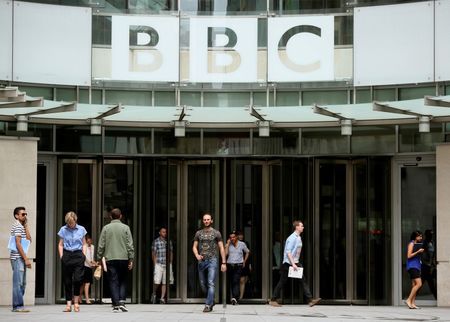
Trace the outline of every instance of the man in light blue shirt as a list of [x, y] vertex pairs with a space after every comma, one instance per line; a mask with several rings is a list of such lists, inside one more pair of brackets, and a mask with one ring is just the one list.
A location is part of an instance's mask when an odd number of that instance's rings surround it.
[[[287, 239], [285, 244], [283, 256], [283, 263], [280, 269], [280, 279], [274, 290], [273, 295], [269, 302], [270, 305], [278, 307], [281, 306], [277, 301], [280, 296], [281, 291], [286, 283], [288, 279], [288, 272], [291, 265], [295, 271], [301, 266], [299, 260], [302, 248], [302, 240], [300, 236], [304, 229], [303, 223], [299, 220], [295, 220], [293, 223], [294, 231]], [[318, 303], [322, 299], [318, 298], [313, 298], [306, 280], [304, 273], [303, 277], [299, 280], [305, 296], [309, 305], [311, 307]]]

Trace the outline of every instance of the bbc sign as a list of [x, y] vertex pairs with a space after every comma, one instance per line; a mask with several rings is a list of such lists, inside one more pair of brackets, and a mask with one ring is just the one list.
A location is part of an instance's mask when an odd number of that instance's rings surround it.
[[[188, 78], [180, 81], [199, 82], [237, 82], [293, 82], [334, 80], [334, 16], [312, 16], [308, 17], [278, 17], [268, 18], [267, 53], [263, 51], [258, 52], [258, 18], [222, 17], [194, 17], [190, 18], [188, 67]], [[112, 16], [112, 80], [179, 82], [180, 76], [179, 19], [175, 17], [156, 17]], [[267, 63], [267, 74], [258, 77], [258, 70]]]

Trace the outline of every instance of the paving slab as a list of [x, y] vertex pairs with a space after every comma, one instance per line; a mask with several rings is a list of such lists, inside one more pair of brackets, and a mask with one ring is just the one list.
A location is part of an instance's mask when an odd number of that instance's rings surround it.
[[31, 322], [38, 321], [59, 322], [80, 321], [111, 322], [121, 321], [144, 322], [150, 321], [155, 322], [196, 322], [200, 321], [217, 322], [286, 322], [303, 321], [307, 322], [344, 321], [359, 322], [406, 321], [445, 321], [450, 322], [450, 308], [424, 307], [419, 310], [411, 310], [404, 306], [346, 306], [318, 305], [312, 308], [304, 305], [285, 305], [281, 307], [272, 307], [268, 305], [248, 305], [228, 306], [216, 305], [211, 313], [202, 313], [203, 305], [197, 304], [175, 304], [157, 305], [147, 304], [127, 305], [129, 313], [112, 313], [110, 305], [104, 304], [102, 305], [81, 305], [81, 312], [63, 313], [64, 305], [38, 305], [29, 307], [30, 313], [17, 313], [11, 312], [11, 308], [4, 306], [0, 307], [0, 321], [4, 322], [23, 321]]

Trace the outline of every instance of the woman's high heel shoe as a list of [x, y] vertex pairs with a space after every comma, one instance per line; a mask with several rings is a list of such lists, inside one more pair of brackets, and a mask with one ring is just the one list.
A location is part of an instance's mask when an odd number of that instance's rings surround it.
[[63, 311], [64, 312], [71, 312], [72, 310], [71, 306], [69, 305], [67, 305]]
[[79, 312], [80, 310], [79, 304], [75, 304], [74, 307], [74, 312]]

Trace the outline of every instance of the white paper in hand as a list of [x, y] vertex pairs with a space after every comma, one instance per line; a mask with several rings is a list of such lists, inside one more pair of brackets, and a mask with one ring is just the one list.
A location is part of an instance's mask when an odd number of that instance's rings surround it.
[[302, 279], [303, 275], [303, 267], [297, 267], [297, 270], [293, 269], [295, 268], [291, 266], [289, 268], [288, 277]]

